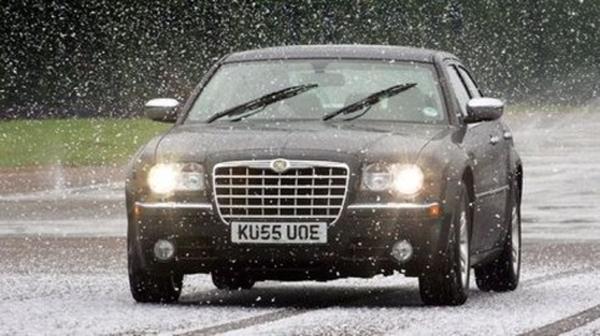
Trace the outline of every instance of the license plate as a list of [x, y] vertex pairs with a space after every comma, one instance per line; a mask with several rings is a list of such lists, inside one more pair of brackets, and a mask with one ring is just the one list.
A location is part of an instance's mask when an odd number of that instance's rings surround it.
[[233, 243], [272, 244], [314, 244], [327, 242], [327, 224], [315, 222], [313, 223], [302, 223], [294, 222], [284, 223], [236, 222], [231, 222], [231, 240]]

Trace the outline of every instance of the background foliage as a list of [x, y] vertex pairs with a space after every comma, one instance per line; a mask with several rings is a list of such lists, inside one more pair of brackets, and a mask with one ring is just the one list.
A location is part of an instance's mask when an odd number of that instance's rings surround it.
[[83, 115], [122, 116], [136, 114], [146, 99], [158, 96], [186, 97], [211, 63], [229, 52], [261, 47], [293, 44], [352, 43], [406, 45], [448, 50], [462, 58], [472, 69], [490, 94], [514, 101], [580, 104], [599, 94], [600, 65], [600, 1], [582, 0], [384, 0], [242, 1], [206, 0], [202, 1], [164, 0], [131, 1], [97, 0], [75, 1], [42, 0], [36, 1], [3, 0], [0, 10], [0, 116]]

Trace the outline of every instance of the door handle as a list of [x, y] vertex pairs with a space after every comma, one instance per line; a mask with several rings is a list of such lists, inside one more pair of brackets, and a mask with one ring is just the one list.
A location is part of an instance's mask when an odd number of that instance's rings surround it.
[[496, 145], [500, 140], [501, 139], [497, 136], [491, 136], [489, 142], [491, 143], [489, 144]]

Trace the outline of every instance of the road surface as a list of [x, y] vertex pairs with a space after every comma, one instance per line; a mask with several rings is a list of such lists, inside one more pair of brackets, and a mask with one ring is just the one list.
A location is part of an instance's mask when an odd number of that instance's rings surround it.
[[541, 113], [507, 116], [525, 164], [525, 186], [523, 204], [524, 241], [522, 283], [517, 291], [503, 294], [479, 292], [472, 283], [469, 301], [462, 307], [426, 307], [420, 302], [416, 280], [399, 275], [369, 279], [345, 279], [325, 283], [309, 282], [283, 283], [262, 281], [251, 291], [217, 291], [205, 275], [187, 276], [180, 303], [172, 305], [137, 304], [130, 298], [126, 273], [125, 228], [121, 174], [102, 171], [92, 184], [81, 183], [81, 178], [71, 178], [72, 171], [59, 168], [42, 173], [28, 171], [7, 176], [8, 172], [0, 172], [0, 283], [0, 334], [57, 335], [153, 334], [202, 335], [220, 334], [231, 335], [459, 335], [463, 334], [492, 335], [520, 334], [535, 335], [600, 335], [600, 110], [562, 115]]

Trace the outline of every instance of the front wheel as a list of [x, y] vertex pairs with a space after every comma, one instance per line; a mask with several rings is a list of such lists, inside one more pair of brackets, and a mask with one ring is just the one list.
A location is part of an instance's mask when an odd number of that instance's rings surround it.
[[130, 249], [128, 260], [128, 269], [130, 288], [131, 293], [133, 297], [137, 302], [146, 303], [170, 303], [178, 300], [181, 292], [183, 281], [183, 275], [176, 272], [154, 272], [145, 270], [140, 267], [139, 262], [134, 253]]
[[471, 217], [468, 196], [466, 187], [463, 182], [461, 190], [459, 205], [456, 211], [450, 228], [448, 248], [445, 256], [442, 257], [442, 263], [441, 268], [436, 271], [432, 270], [419, 277], [419, 288], [422, 301], [427, 305], [461, 305], [466, 301], [470, 274], [470, 229]]
[[508, 230], [507, 234], [501, 255], [497, 258], [486, 264], [475, 268], [476, 283], [479, 289], [483, 291], [494, 291], [498, 292], [511, 291], [516, 289], [519, 281], [521, 261], [521, 226], [520, 205], [519, 192], [518, 187], [514, 184], [511, 194], [511, 201], [508, 219]]

